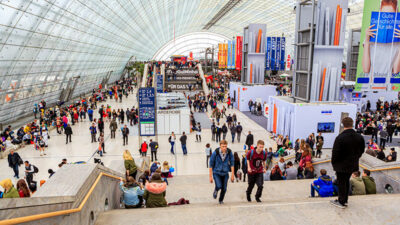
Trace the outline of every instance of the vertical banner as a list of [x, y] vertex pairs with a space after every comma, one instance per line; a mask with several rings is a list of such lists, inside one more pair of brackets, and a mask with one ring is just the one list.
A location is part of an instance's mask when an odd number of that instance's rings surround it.
[[157, 93], [162, 93], [163, 91], [163, 75], [159, 74], [157, 76]]
[[228, 42], [227, 47], [228, 45], [227, 52], [227, 68], [230, 69], [231, 63], [231, 45], [232, 45], [230, 40], [228, 40]]
[[364, 2], [363, 18], [360, 41], [361, 44], [359, 50], [355, 91], [374, 91], [378, 90], [387, 91], [400, 91], [400, 59], [399, 55], [400, 45], [399, 31], [400, 27], [400, 17], [398, 0], [369, 0]]
[[222, 67], [223, 62], [222, 61], [222, 45], [220, 42], [218, 45], [218, 57], [219, 69], [223, 68]]
[[243, 37], [241, 36], [237, 36], [236, 49], [236, 70], [239, 70], [239, 72], [242, 68], [242, 43]]
[[271, 46], [272, 42], [270, 41], [272, 41], [271, 37], [267, 37], [266, 40], [267, 38], [266, 45], [266, 70], [271, 70]]
[[139, 126], [140, 136], [155, 136], [155, 119], [156, 114], [155, 105], [155, 88], [139, 88], [138, 99], [139, 97]]
[[276, 37], [276, 51], [275, 62], [275, 66], [274, 70], [278, 71], [280, 66], [281, 54], [281, 37]]
[[274, 70], [275, 68], [276, 48], [276, 37], [272, 37], [271, 40], [271, 65], [270, 63], [271, 70]]
[[285, 37], [282, 37], [281, 40], [281, 46], [280, 50], [281, 48], [280, 57], [280, 66], [279, 70], [284, 71], [285, 69], [285, 57], [286, 59], [285, 50], [286, 41]]
[[228, 44], [226, 43], [224, 43], [224, 52], [223, 50], [224, 54], [224, 65], [223, 63], [225, 70], [227, 67], [227, 52]]

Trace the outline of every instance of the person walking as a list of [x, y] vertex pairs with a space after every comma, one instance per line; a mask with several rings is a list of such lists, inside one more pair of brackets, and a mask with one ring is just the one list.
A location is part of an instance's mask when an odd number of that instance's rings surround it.
[[71, 135], [73, 134], [72, 129], [70, 125], [71, 124], [69, 124], [65, 127], [64, 132], [66, 136], [66, 144], [68, 144], [68, 140], [70, 142], [72, 142], [71, 139]]
[[382, 131], [381, 130], [379, 134], [380, 136], [380, 147], [382, 150], [385, 149], [386, 142], [388, 137], [388, 133], [386, 128], [385, 127]]
[[90, 129], [91, 137], [91, 143], [96, 142], [96, 137], [97, 131], [96, 124], [94, 123], [92, 123], [92, 127], [91, 125], [89, 129]]
[[111, 135], [111, 139], [115, 139], [115, 133], [118, 127], [117, 123], [114, 118], [110, 123], [110, 124], [109, 128], [110, 126]]
[[336, 173], [339, 191], [337, 200], [333, 200], [329, 203], [340, 208], [345, 208], [348, 201], [348, 198], [350, 186], [350, 178], [352, 173], [359, 170], [359, 159], [364, 152], [365, 144], [364, 138], [353, 129], [353, 119], [349, 117], [345, 117], [342, 121], [344, 127], [344, 131], [336, 137], [332, 151], [332, 157], [331, 161], [333, 168]]
[[231, 135], [232, 139], [232, 143], [234, 143], [234, 141], [237, 130], [236, 126], [233, 126], [233, 124], [230, 128]]
[[158, 142], [154, 141], [151, 139], [150, 140], [150, 144], [149, 144], [151, 151], [151, 161], [154, 161], [155, 158], [155, 161], [159, 161], [157, 159], [157, 151], [159, 147], [158, 144]]
[[201, 142], [201, 130], [202, 132], [201, 128], [201, 124], [199, 123], [198, 123], [196, 129], [196, 140], [197, 142]]
[[106, 153], [105, 150], [105, 144], [104, 133], [100, 133], [99, 139], [98, 139], [100, 146], [101, 144], [102, 149], [102, 153]]
[[137, 171], [137, 167], [133, 158], [129, 150], [125, 150], [123, 153], [124, 165], [126, 172], [125, 171], [126, 178], [130, 177], [130, 176], [136, 179]]
[[102, 118], [101, 117], [98, 121], [98, 128], [100, 133], [103, 133], [104, 131], [104, 122]]
[[247, 136], [246, 139], [245, 143], [248, 147], [248, 150], [250, 150], [252, 145], [254, 144], [254, 137], [251, 133], [251, 131], [249, 131]]
[[209, 143], [208, 144], [207, 142], [205, 151], [206, 153], [206, 163], [208, 169], [209, 167], [209, 160], [211, 156], [212, 152], [212, 151], [211, 147]]
[[240, 143], [241, 132], [243, 131], [243, 127], [241, 125], [239, 121], [236, 127], [236, 131], [237, 141]]
[[222, 127], [222, 130], [223, 138], [221, 139], [226, 140], [226, 136], [228, 132], [228, 128], [225, 123], [224, 123]]
[[212, 137], [212, 141], [215, 141], [216, 135], [216, 126], [214, 121], [213, 120], [211, 127]]
[[126, 124], [125, 126], [124, 124], [124, 127], [122, 129], [123, 141], [123, 145], [125, 145], [123, 146], [128, 145], [128, 141], [129, 129]]
[[180, 138], [181, 145], [182, 147], [183, 155], [187, 155], [187, 149], [186, 147], [187, 137], [184, 131], [182, 135]]
[[146, 157], [147, 155], [148, 146], [147, 141], [145, 138], [144, 141], [141, 145], [141, 150], [140, 152], [142, 157]]
[[217, 125], [215, 129], [216, 131], [216, 141], [217, 143], [221, 141], [221, 136], [222, 130], [219, 123], [217, 123]]
[[219, 198], [219, 204], [223, 204], [224, 197], [227, 190], [227, 185], [229, 177], [229, 172], [231, 172], [231, 182], [234, 182], [234, 157], [231, 150], [228, 148], [226, 139], [220, 142], [220, 147], [215, 150], [212, 154], [210, 159], [209, 178], [211, 184], [215, 180], [215, 188], [213, 194], [213, 198], [216, 199], [219, 191], [221, 190]]
[[13, 151], [15, 150], [11, 149], [9, 154], [8, 155], [8, 161], [9, 167], [11, 167], [12, 168], [14, 172], [14, 176], [15, 178], [19, 179], [19, 166], [23, 164], [23, 161], [19, 154]]
[[172, 154], [176, 154], [174, 152], [174, 147], [176, 139], [176, 137], [173, 131], [172, 133], [168, 140], [171, 145], [170, 153], [171, 152]]
[[264, 150], [264, 141], [260, 140], [257, 143], [256, 149], [248, 151], [247, 155], [246, 156], [247, 161], [248, 183], [248, 187], [246, 192], [246, 196], [248, 201], [251, 202], [251, 193], [253, 189], [255, 184], [257, 184], [257, 191], [255, 197], [255, 198], [257, 202], [261, 202], [260, 198], [261, 198], [262, 194], [264, 179], [263, 180], [263, 175], [266, 171], [266, 153]]

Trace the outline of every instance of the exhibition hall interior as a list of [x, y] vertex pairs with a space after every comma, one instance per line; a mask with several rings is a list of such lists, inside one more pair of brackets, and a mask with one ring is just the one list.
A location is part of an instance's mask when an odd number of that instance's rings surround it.
[[199, 224], [400, 224], [400, 162], [396, 159], [400, 146], [400, 1], [390, 0], [0, 0], [0, 224], [58, 225]]

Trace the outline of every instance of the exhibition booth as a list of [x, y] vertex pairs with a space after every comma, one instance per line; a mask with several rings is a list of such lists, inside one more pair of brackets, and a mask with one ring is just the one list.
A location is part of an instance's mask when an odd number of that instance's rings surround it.
[[251, 84], [245, 84], [237, 82], [230, 82], [229, 88], [229, 94], [232, 100], [234, 107], [241, 111], [249, 111], [248, 103], [250, 99], [254, 102], [261, 103], [262, 105], [269, 102], [269, 96], [277, 96], [276, 86], [271, 85]]
[[170, 93], [161, 93], [157, 94], [157, 131], [158, 135], [163, 135], [170, 134], [173, 132], [177, 135], [183, 132], [190, 133], [190, 110], [188, 107], [187, 99], [185, 97], [183, 93], [172, 92]]
[[268, 126], [267, 130], [277, 135], [289, 135], [291, 142], [294, 143], [296, 139], [306, 139], [312, 132], [317, 136], [320, 131], [324, 139], [324, 143], [323, 148], [332, 148], [335, 139], [342, 129], [341, 124], [341, 120], [345, 117], [350, 117], [355, 120], [357, 109], [356, 105], [348, 103], [337, 103], [329, 102], [309, 103], [298, 101], [295, 103], [293, 98], [282, 96], [271, 96], [269, 99]]

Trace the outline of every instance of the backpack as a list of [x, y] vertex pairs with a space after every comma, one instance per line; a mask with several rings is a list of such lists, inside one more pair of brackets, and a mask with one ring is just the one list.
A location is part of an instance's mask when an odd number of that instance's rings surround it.
[[169, 136], [168, 141], [170, 144], [171, 142], [171, 136]]
[[242, 132], [242, 127], [241, 126], [237, 126], [237, 132], [240, 133]]
[[34, 165], [32, 165], [33, 169], [33, 173], [38, 173], [39, 171], [39, 169]]
[[[250, 157], [250, 161], [252, 159], [254, 152], [254, 150], [251, 150]], [[266, 158], [266, 153], [263, 149], [263, 153], [265, 160]]]

